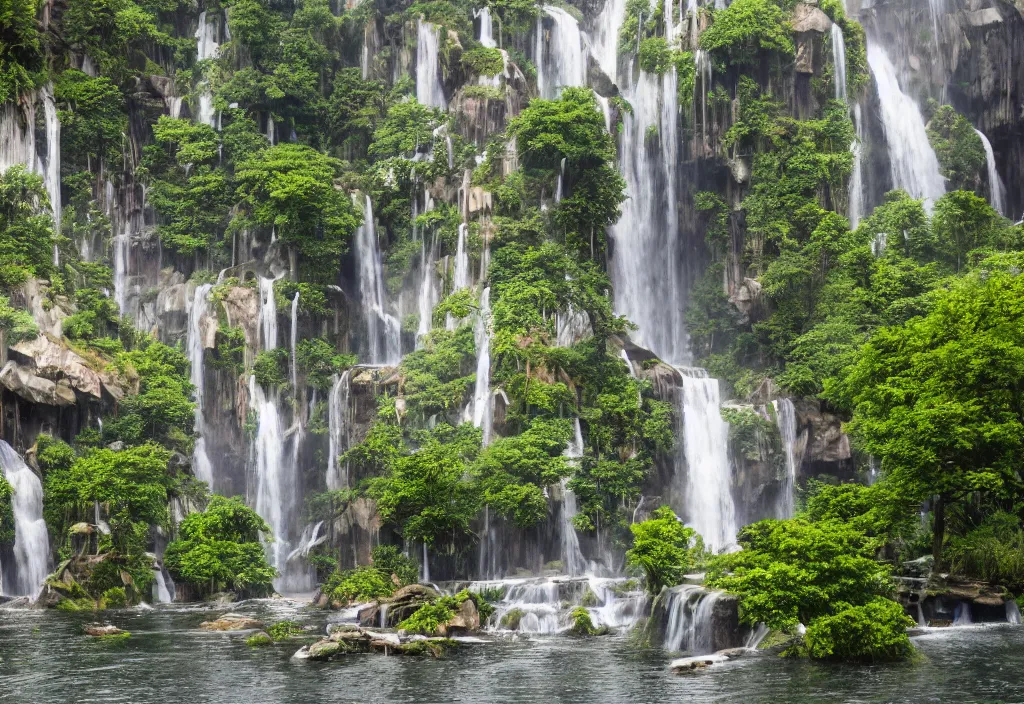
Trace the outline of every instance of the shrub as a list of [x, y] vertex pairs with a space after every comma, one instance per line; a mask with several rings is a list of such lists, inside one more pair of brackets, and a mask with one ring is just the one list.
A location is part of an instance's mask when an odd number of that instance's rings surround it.
[[568, 631], [570, 635], [579, 636], [587, 636], [596, 635], [599, 631], [593, 624], [589, 613], [586, 608], [579, 606], [574, 609], [571, 613], [572, 624]]
[[380, 570], [369, 566], [362, 566], [352, 570], [335, 571], [322, 586], [322, 591], [332, 601], [337, 601], [344, 604], [368, 601], [389, 596], [395, 591], [396, 587], [389, 577]]
[[262, 351], [256, 356], [253, 366], [253, 373], [258, 383], [265, 387], [272, 387], [279, 386], [285, 383], [288, 377], [288, 353], [283, 347], [274, 349]]
[[402, 585], [414, 583], [418, 580], [419, 567], [417, 562], [411, 558], [401, 553], [397, 547], [388, 545], [379, 545], [374, 547], [371, 554], [373, 566], [387, 576], [395, 575]]
[[643, 573], [648, 593], [657, 594], [665, 587], [677, 585], [686, 573], [693, 571], [700, 562], [703, 551], [703, 542], [694, 530], [685, 526], [667, 505], [653, 511], [652, 517], [646, 521], [630, 525], [634, 540], [633, 547], [626, 552], [626, 561], [630, 567]]
[[913, 649], [905, 629], [914, 625], [914, 621], [905, 614], [901, 605], [889, 599], [876, 598], [861, 606], [836, 605], [837, 612], [833, 615], [818, 617], [807, 626], [806, 643], [808, 654], [815, 659], [862, 661], [896, 660], [908, 657]]
[[101, 602], [103, 608], [123, 608], [128, 605], [128, 597], [123, 587], [113, 587], [103, 591]]
[[409, 617], [398, 624], [399, 629], [412, 633], [427, 635], [433, 635], [437, 633], [441, 625], [447, 623], [455, 614], [456, 603], [454, 597], [442, 597], [432, 603], [423, 605]]

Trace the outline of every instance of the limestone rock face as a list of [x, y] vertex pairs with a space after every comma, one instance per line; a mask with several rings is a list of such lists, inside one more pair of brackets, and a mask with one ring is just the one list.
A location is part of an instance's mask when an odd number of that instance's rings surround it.
[[832, 21], [818, 6], [806, 3], [798, 3], [794, 8], [791, 20], [792, 30], [795, 33], [815, 32], [821, 34], [831, 32]]
[[72, 388], [63, 380], [59, 383], [34, 375], [25, 367], [21, 366], [10, 360], [0, 371], [0, 385], [28, 401], [36, 404], [63, 407], [73, 406], [76, 402], [76, 397]]
[[[10, 348], [11, 360], [22, 368], [17, 374], [10, 372], [12, 383], [14, 378], [24, 378], [23, 374], [27, 374], [48, 380], [56, 385], [62, 385], [98, 400], [102, 399], [104, 391], [115, 400], [119, 400], [125, 395], [118, 380], [112, 373], [95, 371], [81, 356], [45, 335], [40, 335], [35, 339], [20, 342]], [[30, 382], [37, 390], [50, 389], [44, 384]], [[65, 399], [68, 398], [66, 393], [54, 389], [54, 393]]]

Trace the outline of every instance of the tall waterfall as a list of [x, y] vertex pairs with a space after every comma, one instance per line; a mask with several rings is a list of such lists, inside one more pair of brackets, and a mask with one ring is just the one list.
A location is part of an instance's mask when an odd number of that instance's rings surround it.
[[206, 482], [212, 489], [214, 478], [213, 466], [207, 454], [205, 432], [204, 403], [205, 368], [204, 363], [204, 342], [202, 332], [202, 318], [206, 314], [208, 296], [212, 286], [208, 284], [202, 284], [196, 287], [191, 305], [188, 311], [188, 354], [190, 365], [190, 380], [194, 390], [195, 409], [194, 414], [194, 426], [197, 437], [193, 454], [193, 472], [197, 479]]
[[[720, 390], [718, 380], [708, 376], [703, 369], [681, 369], [682, 387], [676, 395], [678, 419], [682, 426], [677, 432], [677, 437], [682, 439], [676, 454], [677, 491], [681, 490], [685, 497], [685, 514], [687, 521], [703, 538], [706, 546], [717, 552], [730, 547], [735, 543], [737, 529], [734, 503], [731, 492], [731, 470], [728, 454], [728, 425], [721, 416]], [[678, 486], [683, 465], [686, 469], [684, 486]]]
[[298, 309], [300, 298], [300, 294], [297, 290], [291, 303], [290, 316], [290, 377], [293, 397], [298, 398], [297, 352], [298, 332]]
[[849, 185], [849, 193], [848, 216], [851, 228], [855, 229], [865, 213], [864, 185], [863, 180], [863, 150], [864, 130], [860, 103], [856, 103], [853, 108], [853, 119], [856, 137], [851, 145], [851, 151], [853, 155], [853, 163]]
[[436, 254], [436, 238], [428, 249], [426, 242], [426, 235], [424, 235], [421, 245], [421, 280], [417, 300], [418, 324], [416, 339], [417, 349], [421, 347], [423, 339], [432, 329], [433, 310], [437, 303], [439, 295], [435, 272]]
[[468, 226], [465, 222], [458, 226], [458, 232], [453, 279], [453, 290], [468, 288], [470, 284], [469, 275], [469, 256], [467, 248], [467, 242]]
[[486, 5], [474, 11], [474, 16], [479, 19], [480, 27], [480, 33], [479, 40], [480, 44], [487, 48], [496, 48], [497, 45], [493, 37], [493, 25], [489, 7]]
[[[29, 171], [41, 176], [49, 199], [55, 227], [59, 229], [61, 217], [60, 174], [60, 126], [51, 85], [47, 84], [38, 90], [27, 94], [21, 102], [8, 102], [0, 107], [0, 172], [6, 171], [9, 167], [19, 164], [24, 165]], [[37, 103], [42, 103], [44, 123], [45, 144], [43, 149], [38, 148], [36, 127]], [[59, 252], [54, 242], [53, 255], [53, 265], [59, 265]]]
[[327, 488], [331, 491], [349, 487], [348, 467], [337, 458], [348, 449], [350, 421], [350, 396], [351, 370], [346, 370], [333, 384], [329, 395], [328, 412], [329, 442], [328, 465], [326, 480]]
[[[213, 17], [208, 17], [208, 12], [204, 11], [199, 14], [198, 27], [194, 35], [197, 41], [197, 62], [219, 57], [220, 48], [218, 42], [218, 21]], [[208, 81], [203, 80], [199, 87], [197, 118], [198, 122], [211, 126], [215, 126], [215, 114], [213, 106], [213, 95]]]
[[602, 70], [614, 83], [618, 81], [618, 46], [619, 32], [625, 17], [626, 5], [626, 0], [606, 0], [601, 12], [596, 21], [596, 26], [592, 34], [591, 51]]
[[481, 428], [483, 446], [487, 446], [490, 441], [493, 419], [490, 386], [490, 369], [491, 359], [490, 352], [491, 332], [490, 287], [485, 287], [482, 292], [474, 333], [477, 355], [476, 377], [473, 404], [473, 423], [475, 427]]
[[366, 195], [363, 224], [356, 231], [356, 255], [358, 263], [358, 277], [363, 316], [367, 326], [368, 361], [372, 364], [393, 364], [398, 362], [401, 356], [400, 343], [400, 327], [396, 318], [387, 312], [387, 303], [384, 289], [383, 274], [376, 234], [374, 216], [370, 197]]
[[888, 147], [893, 188], [901, 188], [917, 199], [924, 199], [925, 208], [930, 212], [935, 201], [945, 193], [945, 186], [936, 155], [928, 139], [924, 120], [916, 102], [900, 89], [895, 69], [884, 49], [869, 40], [867, 51], [868, 62], [875, 79], [879, 98], [881, 119]]
[[833, 61], [835, 98], [844, 102], [847, 100], [847, 82], [846, 55], [844, 38], [842, 30], [838, 23], [833, 22], [831, 30], [831, 44]]
[[537, 83], [540, 96], [547, 99], [557, 98], [563, 88], [583, 86], [586, 80], [586, 57], [583, 37], [576, 19], [564, 9], [546, 4], [542, 9], [545, 14], [552, 18], [554, 25], [548, 40], [547, 52], [544, 52], [543, 29], [542, 17], [538, 17], [535, 62], [537, 69]]
[[131, 246], [130, 233], [115, 235], [112, 239], [111, 245], [113, 249], [113, 280], [115, 301], [122, 315], [128, 314], [127, 307], [129, 268]]
[[[633, 339], [670, 363], [683, 364], [689, 359], [688, 342], [684, 322], [684, 286], [677, 217], [676, 169], [678, 149], [677, 82], [675, 70], [671, 69], [661, 77], [641, 71], [637, 84], [624, 97], [633, 107], [633, 114], [624, 116], [620, 153], [620, 167], [627, 184], [627, 199], [623, 204], [621, 217], [610, 230], [615, 243], [610, 269], [615, 294], [615, 310], [639, 325]], [[658, 149], [650, 148], [648, 130], [657, 132]]]
[[786, 476], [777, 506], [777, 518], [789, 518], [793, 516], [795, 508], [794, 503], [794, 490], [796, 482], [796, 457], [795, 452], [797, 424], [794, 403], [788, 398], [782, 398], [773, 402], [777, 426], [780, 433], [785, 460], [786, 470]]
[[416, 97], [418, 102], [424, 105], [443, 109], [447, 107], [440, 76], [439, 49], [439, 29], [434, 25], [421, 19], [418, 23], [416, 69]]
[[1005, 188], [999, 175], [996, 165], [994, 152], [991, 144], [986, 135], [975, 128], [975, 131], [982, 141], [986, 156], [987, 168], [987, 175], [989, 186], [989, 201], [991, 206], [1001, 215], [1005, 217], [1007, 214], [1005, 208]]
[[[580, 548], [578, 537], [573, 520], [578, 513], [576, 495], [568, 486], [568, 477], [563, 477], [560, 483], [562, 499], [561, 532], [561, 556], [565, 573], [572, 576], [583, 575], [588, 567]], [[564, 455], [574, 467], [578, 466], [583, 455], [584, 445], [579, 418], [577, 416], [574, 420], [574, 436], [565, 449]]]
[[43, 503], [43, 492], [40, 480], [8, 443], [0, 439], [0, 468], [13, 491], [12, 503], [15, 537], [14, 547], [15, 569], [14, 585], [6, 588], [7, 594], [35, 596], [47, 576], [49, 565], [49, 541], [47, 527], [42, 515]]

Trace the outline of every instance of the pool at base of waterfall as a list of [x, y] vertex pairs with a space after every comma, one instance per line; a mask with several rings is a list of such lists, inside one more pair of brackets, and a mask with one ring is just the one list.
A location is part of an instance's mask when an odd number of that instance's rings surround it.
[[[1024, 701], [1024, 675], [1016, 664], [1024, 644], [1024, 627], [1003, 625], [932, 629], [913, 639], [920, 656], [910, 663], [866, 666], [826, 665], [759, 652], [681, 675], [669, 671], [673, 655], [662, 650], [638, 647], [627, 634], [582, 639], [559, 635], [502, 636], [484, 633], [481, 643], [466, 643], [441, 659], [360, 654], [325, 663], [292, 658], [302, 639], [256, 648], [245, 645], [248, 633], [210, 633], [198, 625], [230, 610], [271, 622], [291, 618], [315, 627], [315, 634], [323, 634], [328, 613], [301, 609], [299, 603], [286, 600], [260, 600], [221, 608], [172, 606], [85, 614], [0, 608], [0, 701], [35, 703], [74, 702], [246, 703], [401, 702], [727, 702]], [[128, 639], [97, 639], [83, 635], [82, 626], [98, 617], [132, 633]]]

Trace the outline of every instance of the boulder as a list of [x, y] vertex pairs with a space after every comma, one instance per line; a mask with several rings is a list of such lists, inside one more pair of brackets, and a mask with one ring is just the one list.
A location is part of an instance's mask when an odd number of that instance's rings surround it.
[[797, 3], [793, 11], [791, 19], [792, 32], [796, 34], [811, 32], [822, 34], [831, 32], [832, 20], [816, 5], [805, 3]]
[[319, 661], [326, 661], [345, 653], [343, 645], [338, 642], [327, 640], [321, 640], [309, 646], [308, 651], [308, 659]]
[[707, 655], [695, 656], [673, 660], [669, 666], [672, 671], [678, 673], [686, 672], [708, 668], [713, 665], [728, 661], [728, 657], [720, 654]]
[[235, 613], [227, 613], [213, 621], [207, 621], [200, 624], [200, 629], [211, 631], [236, 631], [262, 629], [264, 628], [264, 623], [256, 619]]
[[450, 635], [454, 633], [473, 631], [479, 630], [480, 626], [480, 617], [475, 601], [471, 598], [463, 601], [455, 615], [444, 625], [445, 634]]
[[1003, 19], [999, 11], [996, 7], [992, 7], [965, 13], [967, 23], [973, 27], [987, 27], [993, 25], [1002, 23]]
[[65, 382], [74, 390], [100, 400], [104, 391], [118, 401], [125, 395], [116, 377], [111, 372], [98, 372], [82, 357], [73, 351], [45, 335], [41, 335], [33, 340], [22, 341], [10, 348], [12, 359], [30, 370], [35, 375], [59, 383]]
[[91, 623], [85, 625], [83, 628], [84, 633], [89, 636], [96, 637], [111, 636], [123, 634], [124, 631], [110, 624]]
[[75, 406], [76, 398], [74, 391], [64, 379], [57, 382], [33, 374], [29, 368], [20, 366], [12, 360], [7, 363], [0, 372], [0, 385], [29, 402], [35, 404], [62, 407]]

